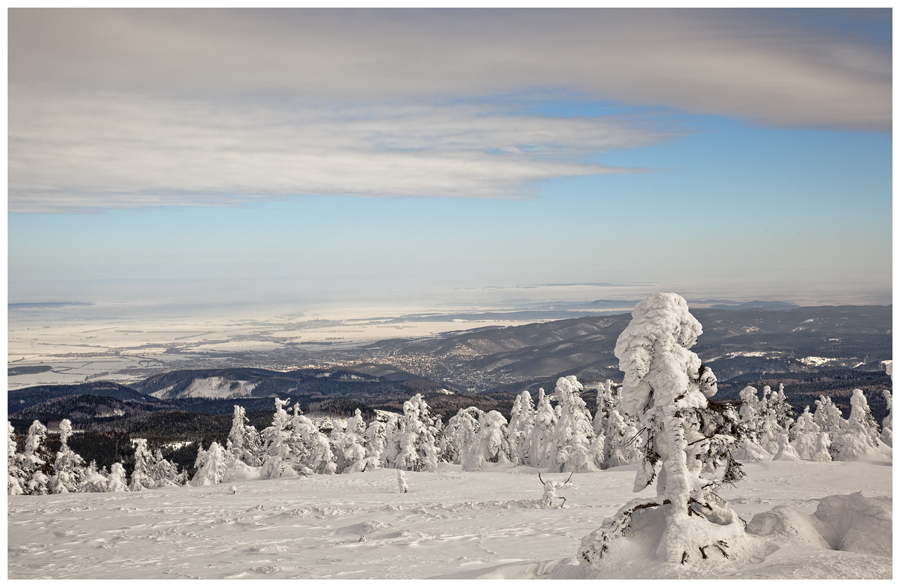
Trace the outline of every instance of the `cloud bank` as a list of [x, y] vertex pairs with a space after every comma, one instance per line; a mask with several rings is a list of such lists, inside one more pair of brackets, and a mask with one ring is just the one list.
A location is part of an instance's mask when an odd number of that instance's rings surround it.
[[891, 47], [777, 18], [777, 11], [697, 10], [91, 10], [12, 9], [9, 14], [9, 210], [13, 212], [77, 211], [90, 208], [220, 204], [303, 194], [346, 194], [360, 196], [526, 198], [541, 181], [559, 177], [620, 172], [595, 162], [598, 153], [653, 144], [684, 132], [655, 120], [620, 117], [563, 118], [520, 113], [522, 97], [563, 94], [658, 109], [729, 116], [764, 125], [876, 130], [891, 128]]

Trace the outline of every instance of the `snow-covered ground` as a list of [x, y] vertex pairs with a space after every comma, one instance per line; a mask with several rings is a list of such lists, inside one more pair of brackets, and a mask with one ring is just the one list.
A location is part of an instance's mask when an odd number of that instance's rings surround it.
[[[312, 578], [560, 578], [581, 576], [575, 557], [581, 538], [599, 527], [602, 520], [635, 496], [653, 497], [655, 488], [632, 494], [635, 465], [573, 476], [574, 487], [559, 492], [568, 499], [564, 507], [538, 508], [542, 490], [535, 468], [500, 466], [485, 472], [462, 472], [458, 466], [442, 464], [437, 472], [405, 472], [409, 493], [398, 494], [397, 470], [291, 479], [235, 482], [206, 487], [169, 488], [141, 492], [8, 497], [8, 575], [9, 579]], [[743, 465], [748, 478], [720, 493], [744, 519], [785, 505], [802, 514], [813, 515], [822, 497], [860, 492], [867, 498], [892, 498], [892, 467], [889, 459], [854, 462], [767, 461]], [[774, 539], [779, 548], [762, 562], [738, 568], [727, 563], [704, 576], [750, 579], [891, 578], [890, 535], [872, 529], [867, 540], [875, 541], [863, 552], [845, 552], [782, 536]], [[688, 569], [644, 564], [644, 572], [653, 576], [689, 578]], [[563, 480], [568, 475], [542, 474], [545, 480]]]

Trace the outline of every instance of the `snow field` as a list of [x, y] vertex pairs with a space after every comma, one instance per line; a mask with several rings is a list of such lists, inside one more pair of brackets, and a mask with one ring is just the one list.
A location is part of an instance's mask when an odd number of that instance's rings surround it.
[[[567, 498], [566, 507], [538, 508], [543, 489], [533, 468], [496, 465], [484, 472], [464, 473], [458, 465], [440, 464], [437, 472], [405, 472], [409, 493], [398, 494], [396, 470], [386, 469], [343, 475], [314, 475], [307, 478], [235, 482], [207, 487], [175, 487], [128, 493], [88, 493], [8, 497], [8, 575], [10, 579], [311, 578], [421, 579], [426, 578], [579, 578], [583, 571], [574, 558], [582, 537], [597, 529], [605, 518], [634, 497], [654, 497], [655, 488], [632, 494], [636, 464], [594, 473], [575, 473], [572, 487], [559, 493]], [[745, 519], [782, 505], [810, 517], [824, 496], [861, 492], [866, 497], [891, 498], [891, 463], [886, 459], [850, 462], [765, 461], [743, 465], [749, 478], [719, 493]], [[844, 552], [778, 536], [778, 547], [761, 563], [738, 569], [728, 566], [708, 570], [707, 577], [754, 578], [891, 578], [891, 561], [882, 542], [864, 552]], [[630, 570], [646, 576], [678, 578], [683, 570], [645, 561]], [[564, 481], [568, 474], [542, 474], [545, 480]]]

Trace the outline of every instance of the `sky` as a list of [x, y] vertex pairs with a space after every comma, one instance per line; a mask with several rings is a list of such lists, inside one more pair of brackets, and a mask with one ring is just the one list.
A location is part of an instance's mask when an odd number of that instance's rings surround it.
[[740, 300], [764, 299], [818, 303], [890, 303], [892, 256], [892, 22], [890, 10], [760, 9], [237, 10], [11, 9], [8, 14], [8, 298], [10, 303], [61, 301], [159, 303], [353, 303], [508, 302], [529, 287], [533, 296], [564, 296], [555, 284], [607, 284], [566, 293], [588, 299], [615, 294], [616, 287], [675, 291]]

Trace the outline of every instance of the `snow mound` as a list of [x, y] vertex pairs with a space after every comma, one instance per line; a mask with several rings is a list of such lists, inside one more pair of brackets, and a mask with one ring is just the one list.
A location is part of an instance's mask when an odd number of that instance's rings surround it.
[[[645, 499], [636, 499], [623, 506], [615, 516], [606, 519], [598, 530], [582, 539], [577, 558], [581, 568], [580, 578], [590, 579], [689, 578], [713, 574], [719, 575], [732, 573], [747, 565], [762, 562], [773, 549], [768, 547], [764, 540], [744, 533], [742, 524], [739, 519], [726, 524], [703, 523], [677, 529], [688, 546], [690, 559], [681, 564], [666, 561], [658, 547], [667, 529], [667, 517], [671, 515], [671, 504], [659, 505]], [[573, 570], [560, 567], [551, 574], [555, 578], [575, 578]]]
[[834, 495], [823, 498], [812, 516], [805, 515], [785, 506], [755, 515], [748, 525], [748, 532], [755, 535], [764, 536], [775, 542], [782, 543], [804, 544], [817, 548], [861, 553], [888, 557], [892, 557], [892, 499], [884, 497], [878, 498], [866, 498], [860, 492], [848, 495]]

